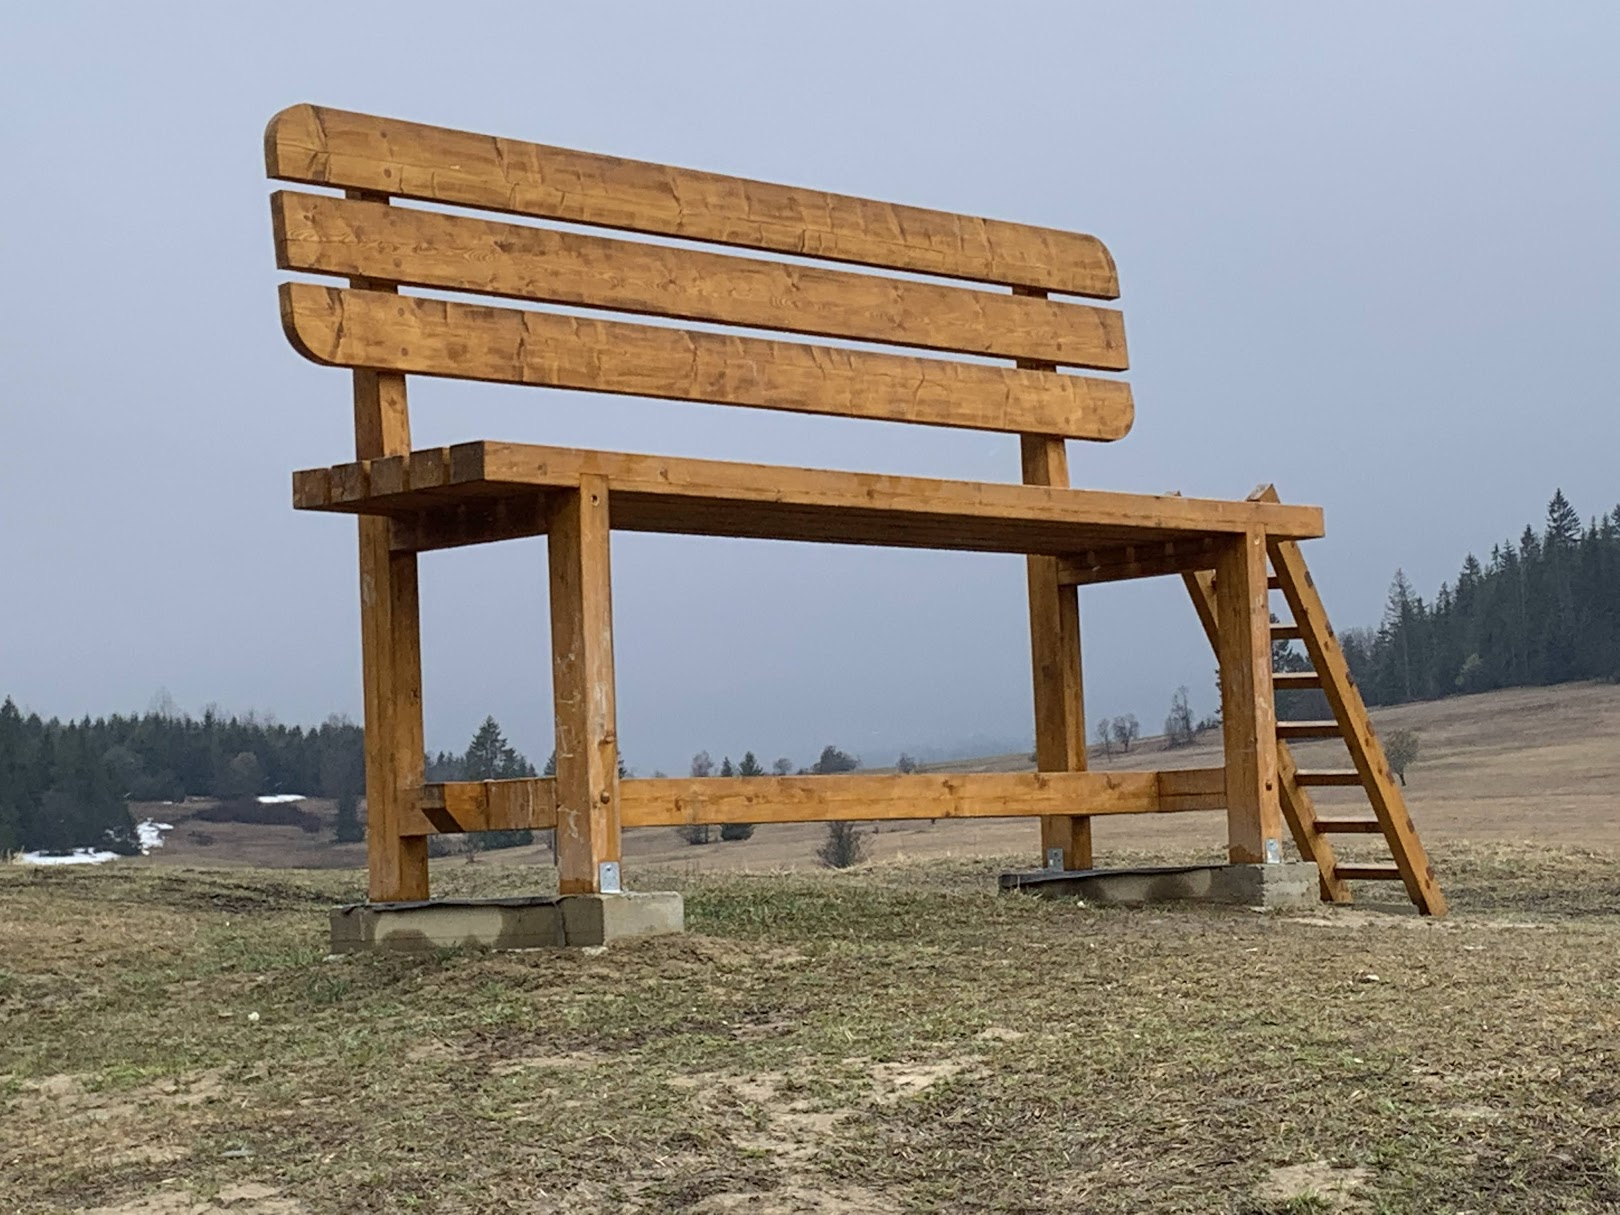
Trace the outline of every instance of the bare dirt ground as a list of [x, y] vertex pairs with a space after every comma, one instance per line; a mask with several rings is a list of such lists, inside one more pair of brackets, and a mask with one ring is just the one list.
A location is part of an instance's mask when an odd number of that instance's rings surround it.
[[[1376, 711], [1373, 718], [1381, 730], [1409, 729], [1419, 733], [1423, 750], [1408, 774], [1407, 800], [1421, 832], [1429, 840], [1532, 841], [1620, 848], [1620, 685], [1580, 684], [1552, 688], [1516, 689]], [[311, 836], [293, 828], [186, 823], [184, 807], [152, 806], [140, 812], [178, 825], [168, 844], [145, 863], [316, 868], [364, 865], [361, 845], [333, 845], [330, 832]], [[761, 826], [752, 839], [693, 848], [666, 828], [626, 833], [627, 858], [699, 871], [769, 871], [812, 867], [825, 829], [817, 823]], [[1036, 853], [1036, 827], [1026, 819], [883, 823], [867, 842], [875, 860]], [[1220, 813], [1102, 817], [1094, 824], [1100, 865], [1122, 851], [1217, 850], [1225, 841], [1223, 817]], [[1220, 766], [1218, 740], [1207, 738], [1195, 747], [1165, 752], [1159, 739], [1144, 740], [1130, 756], [1091, 757], [1098, 769]], [[1295, 753], [1308, 768], [1346, 766], [1343, 744], [1330, 741], [1297, 744]], [[1024, 770], [1033, 766], [1023, 754], [937, 767], [971, 771]], [[480, 862], [551, 865], [549, 851], [538, 847], [482, 856]], [[1327, 809], [1365, 805], [1357, 791], [1320, 790], [1315, 797]], [[194, 830], [213, 838], [208, 847], [195, 843]], [[461, 859], [444, 859], [435, 866], [462, 864]], [[330, 816], [325, 803], [310, 803]]]

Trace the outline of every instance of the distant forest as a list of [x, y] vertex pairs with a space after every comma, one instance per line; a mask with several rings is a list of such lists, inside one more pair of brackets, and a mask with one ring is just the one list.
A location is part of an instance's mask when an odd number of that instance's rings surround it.
[[[82, 845], [132, 853], [139, 849], [127, 801], [179, 801], [189, 796], [242, 802], [267, 793], [294, 792], [338, 801], [341, 829], [359, 830], [353, 807], [364, 787], [363, 731], [347, 718], [333, 717], [317, 728], [289, 727], [252, 714], [228, 717], [209, 709], [199, 720], [165, 705], [144, 715], [63, 722], [22, 713], [9, 697], [0, 706], [0, 855], [17, 850], [65, 851]], [[1416, 594], [1404, 573], [1398, 570], [1379, 627], [1346, 630], [1340, 635], [1350, 666], [1369, 704], [1386, 705], [1500, 688], [1593, 679], [1620, 680], [1620, 508], [1585, 525], [1560, 490], [1551, 500], [1542, 530], [1527, 525], [1518, 540], [1494, 545], [1486, 564], [1469, 554], [1454, 583], [1442, 583], [1431, 603]], [[427, 758], [432, 780], [533, 774], [529, 761], [507, 745], [493, 719], [486, 720], [464, 754], [443, 753]]]
[[1454, 583], [1442, 583], [1431, 603], [1416, 594], [1403, 571], [1397, 570], [1382, 620], [1377, 629], [1348, 629], [1339, 636], [1352, 671], [1368, 704], [1387, 705], [1511, 687], [1595, 679], [1620, 680], [1620, 507], [1584, 525], [1560, 489], [1550, 501], [1542, 531], [1527, 525], [1516, 543], [1510, 540], [1494, 545], [1485, 564], [1469, 553]]

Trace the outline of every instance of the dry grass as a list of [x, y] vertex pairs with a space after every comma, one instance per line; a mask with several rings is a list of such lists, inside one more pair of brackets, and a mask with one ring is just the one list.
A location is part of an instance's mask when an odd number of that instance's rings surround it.
[[[691, 935], [590, 956], [566, 952], [324, 960], [324, 908], [359, 891], [358, 873], [182, 871], [136, 866], [95, 872], [0, 870], [0, 1211], [113, 1210], [125, 1215], [405, 1211], [1006, 1212], [1603, 1212], [1620, 1210], [1620, 854], [1605, 850], [1449, 844], [1436, 850], [1455, 916], [1433, 924], [1394, 908], [1263, 916], [1239, 909], [1105, 911], [994, 893], [995, 860], [880, 865], [842, 874], [686, 875], [642, 868], [637, 883], [684, 885]], [[481, 893], [533, 888], [532, 868], [465, 864], [445, 869], [441, 890]]]

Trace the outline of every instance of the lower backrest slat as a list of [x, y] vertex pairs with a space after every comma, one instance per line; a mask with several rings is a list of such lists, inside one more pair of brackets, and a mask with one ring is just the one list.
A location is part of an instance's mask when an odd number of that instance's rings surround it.
[[281, 287], [282, 320], [290, 341], [308, 358], [332, 365], [923, 424], [1082, 439], [1115, 440], [1129, 431], [1134, 411], [1129, 385], [1116, 380], [718, 334], [289, 282]]

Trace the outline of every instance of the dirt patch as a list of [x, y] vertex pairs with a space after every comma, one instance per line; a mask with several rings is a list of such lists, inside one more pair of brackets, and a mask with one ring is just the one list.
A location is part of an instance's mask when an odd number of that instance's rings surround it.
[[815, 1189], [798, 1186], [789, 1186], [773, 1190], [718, 1193], [706, 1197], [690, 1209], [703, 1215], [854, 1215], [891, 1215], [902, 1207], [870, 1190], [855, 1186]]
[[246, 1182], [228, 1186], [220, 1190], [213, 1200], [202, 1200], [178, 1190], [168, 1189], [117, 1204], [81, 1209], [82, 1215], [302, 1215], [309, 1210], [303, 1203], [283, 1196], [275, 1187], [258, 1183]]
[[874, 1100], [879, 1104], [892, 1104], [918, 1095], [938, 1084], [978, 1067], [982, 1061], [978, 1056], [964, 1058], [912, 1063], [886, 1063], [873, 1065], [869, 1070], [875, 1085]]
[[1346, 1215], [1371, 1210], [1370, 1206], [1357, 1192], [1371, 1177], [1369, 1170], [1359, 1167], [1341, 1168], [1321, 1159], [1273, 1169], [1259, 1188], [1258, 1196], [1263, 1203], [1285, 1205], [1304, 1199], [1315, 1199], [1320, 1210], [1337, 1215]]

